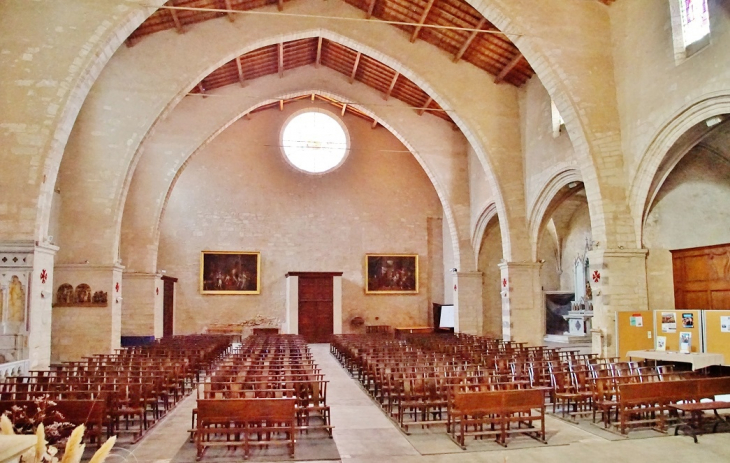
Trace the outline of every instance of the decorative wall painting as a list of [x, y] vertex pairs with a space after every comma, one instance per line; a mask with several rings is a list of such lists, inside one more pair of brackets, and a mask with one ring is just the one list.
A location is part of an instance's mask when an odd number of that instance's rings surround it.
[[366, 285], [365, 290], [366, 294], [417, 294], [419, 290], [418, 259], [418, 254], [367, 254], [365, 260]]
[[220, 251], [202, 251], [200, 265], [200, 294], [223, 295], [237, 294], [241, 295], [260, 294], [260, 252]]

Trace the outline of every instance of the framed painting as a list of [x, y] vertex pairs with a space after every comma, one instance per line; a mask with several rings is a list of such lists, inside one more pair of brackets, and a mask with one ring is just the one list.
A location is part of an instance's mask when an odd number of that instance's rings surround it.
[[365, 263], [366, 283], [365, 294], [417, 294], [419, 290], [419, 267], [417, 254], [366, 254]]
[[200, 263], [200, 294], [224, 295], [233, 294], [260, 294], [260, 252], [214, 251], [202, 251]]

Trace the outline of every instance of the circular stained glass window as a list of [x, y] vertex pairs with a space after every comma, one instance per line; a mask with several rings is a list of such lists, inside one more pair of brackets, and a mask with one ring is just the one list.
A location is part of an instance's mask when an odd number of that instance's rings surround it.
[[285, 156], [292, 165], [301, 170], [310, 173], [324, 173], [332, 170], [341, 165], [347, 155], [348, 147], [348, 137], [342, 124], [333, 117], [323, 112], [307, 111], [294, 115], [285, 125], [282, 134], [282, 145]]

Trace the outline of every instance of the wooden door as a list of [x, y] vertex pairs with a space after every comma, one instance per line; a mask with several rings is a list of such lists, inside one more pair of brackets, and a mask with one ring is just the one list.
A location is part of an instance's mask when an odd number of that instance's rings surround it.
[[672, 251], [674, 276], [675, 309], [697, 309], [730, 310], [730, 244], [720, 245]]
[[174, 295], [175, 283], [177, 282], [177, 278], [162, 276], [163, 284], [163, 337], [173, 336], [174, 330]]
[[328, 343], [333, 332], [334, 308], [333, 285], [333, 274], [299, 274], [298, 295], [299, 300], [298, 309], [298, 331], [309, 343]]

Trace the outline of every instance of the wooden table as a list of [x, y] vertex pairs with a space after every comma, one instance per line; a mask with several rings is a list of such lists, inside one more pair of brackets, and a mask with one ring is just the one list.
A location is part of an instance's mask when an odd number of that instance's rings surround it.
[[394, 332], [397, 337], [403, 334], [430, 334], [434, 332], [434, 328], [426, 326], [413, 326], [411, 327], [398, 327], [394, 328]]
[[713, 433], [716, 432], [717, 426], [722, 423], [730, 425], [730, 421], [726, 418], [720, 415], [717, 410], [722, 409], [730, 409], [730, 402], [720, 401], [713, 401], [709, 402], [703, 402], [675, 404], [670, 405], [671, 408], [690, 414], [690, 418], [682, 423], [679, 423], [675, 429], [675, 437], [681, 429], [693, 437], [695, 443], [698, 443], [697, 434], [702, 433], [702, 423], [704, 415], [704, 411], [713, 410], [715, 417], [715, 422], [713, 426]]
[[680, 363], [690, 363], [693, 371], [715, 365], [720, 365], [724, 364], [724, 355], [716, 353], [690, 353], [686, 354], [672, 351], [639, 350], [628, 351], [626, 355], [630, 358], [639, 358], [660, 361]]

